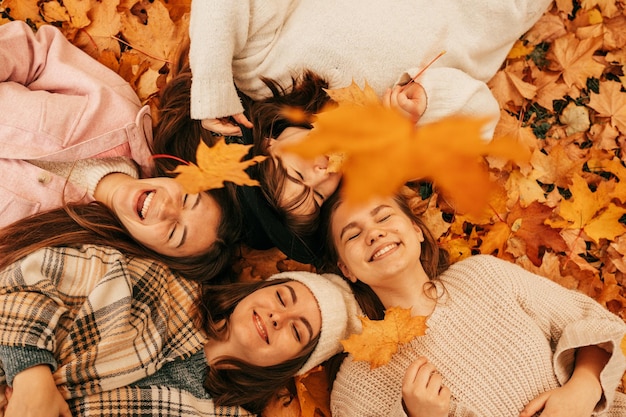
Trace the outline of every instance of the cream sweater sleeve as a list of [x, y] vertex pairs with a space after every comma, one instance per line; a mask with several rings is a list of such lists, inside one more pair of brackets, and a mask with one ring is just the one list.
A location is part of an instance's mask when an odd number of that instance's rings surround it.
[[[460, 69], [444, 67], [429, 68], [415, 80], [424, 87], [427, 98], [426, 109], [417, 126], [434, 122], [453, 115], [470, 116], [485, 118], [486, 122], [481, 136], [488, 141], [492, 139], [500, 114], [499, 105], [486, 83], [476, 79]], [[403, 74], [399, 80], [398, 84], [405, 84], [419, 72], [417, 69], [411, 69]]]
[[250, 22], [252, 18], [250, 6], [252, 1], [193, 0], [191, 4], [191, 11], [189, 32], [190, 38], [190, 48], [189, 59], [193, 77], [191, 88], [191, 117], [195, 119], [216, 118], [228, 116], [234, 114], [241, 113], [243, 109], [234, 84], [232, 69], [232, 60], [245, 46], [248, 38]]
[[600, 375], [603, 397], [595, 411], [600, 413], [606, 411], [614, 399], [616, 391], [626, 370], [626, 360], [620, 346], [622, 340], [626, 335], [626, 325], [623, 320], [609, 311], [593, 299], [575, 290], [569, 290], [548, 279], [533, 274], [515, 265], [510, 274], [516, 295], [520, 297], [528, 314], [535, 317], [538, 324], [543, 330], [555, 348], [553, 358], [553, 368], [560, 385], [565, 384], [569, 379], [573, 370], [576, 349], [585, 346], [597, 345], [612, 354]]

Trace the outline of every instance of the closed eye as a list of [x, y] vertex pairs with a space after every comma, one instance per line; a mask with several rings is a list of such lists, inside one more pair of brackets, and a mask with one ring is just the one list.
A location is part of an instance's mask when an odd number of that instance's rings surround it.
[[300, 333], [297, 328], [294, 324], [292, 324], [292, 328], [293, 330], [294, 336], [298, 342], [301, 342], [301, 337]]
[[176, 229], [176, 225], [173, 226], [175, 227], [173, 227], [171, 232], [168, 237], [168, 240], [171, 240], [173, 237], [175, 233]]
[[276, 295], [279, 302], [282, 306], [286, 306], [285, 302], [280, 294], [280, 292], [278, 291], [276, 291]]
[[348, 239], [346, 240], [350, 241], [356, 239], [360, 234], [360, 232], [356, 232], [356, 233], [349, 235]]

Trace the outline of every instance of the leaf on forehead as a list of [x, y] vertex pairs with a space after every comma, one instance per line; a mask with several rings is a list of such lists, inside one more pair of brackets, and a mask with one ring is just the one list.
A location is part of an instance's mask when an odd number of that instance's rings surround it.
[[369, 361], [371, 369], [387, 364], [400, 345], [408, 342], [417, 337], [425, 334], [426, 328], [426, 316], [412, 316], [410, 309], [392, 307], [386, 310], [384, 320], [371, 320], [367, 318], [359, 317], [363, 325], [363, 330], [361, 334], [353, 334], [346, 340], [341, 341], [345, 351], [351, 354], [356, 361]]
[[259, 185], [258, 181], [251, 179], [245, 171], [248, 167], [265, 159], [265, 156], [256, 156], [247, 160], [241, 160], [246, 156], [251, 145], [231, 144], [226, 144], [222, 137], [213, 147], [209, 147], [201, 140], [197, 150], [196, 159], [198, 164], [180, 165], [172, 172], [179, 174], [175, 179], [183, 186], [188, 193], [196, 193], [207, 190], [224, 187], [224, 181], [229, 181], [238, 185], [245, 185], [254, 186]]

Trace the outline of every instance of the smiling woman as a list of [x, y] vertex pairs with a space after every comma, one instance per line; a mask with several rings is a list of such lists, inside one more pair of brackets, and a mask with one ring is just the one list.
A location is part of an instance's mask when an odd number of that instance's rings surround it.
[[336, 197], [329, 201], [324, 214], [328, 232], [328, 266], [338, 268], [350, 283], [362, 309], [371, 319], [383, 319], [385, 308], [398, 307], [410, 309], [412, 315], [426, 317], [427, 332], [403, 345], [387, 364], [375, 369], [349, 356], [342, 364], [332, 388], [331, 407], [333, 417], [427, 415], [432, 417], [461, 416], [504, 416], [563, 415], [581, 417], [596, 415], [616, 417], [626, 415], [626, 396], [618, 389], [626, 367], [626, 357], [622, 347], [626, 329], [625, 322], [591, 298], [575, 290], [570, 290], [507, 261], [488, 255], [471, 256], [449, 266], [445, 251], [439, 249], [423, 221], [411, 211], [406, 200], [398, 196], [373, 199], [364, 203], [348, 205]]
[[[8, 384], [5, 417], [126, 416], [148, 417], [158, 415], [197, 416], [252, 416], [238, 406], [258, 413], [273, 394], [295, 375], [305, 373], [341, 350], [341, 340], [360, 327], [357, 304], [347, 284], [337, 276], [294, 271], [277, 274], [264, 281], [215, 285], [202, 284], [182, 279], [157, 262], [128, 256], [112, 248], [85, 245], [75, 248], [42, 248], [0, 271], [0, 401]], [[32, 388], [37, 388], [37, 396], [32, 396]]]
[[240, 231], [240, 216], [231, 190], [226, 188], [189, 196], [173, 178], [149, 178], [154, 170], [151, 152], [152, 120], [148, 106], [142, 106], [131, 86], [119, 76], [74, 46], [54, 26], [43, 26], [35, 33], [25, 22], [16, 21], [0, 25], [0, 59], [3, 63], [0, 73], [0, 170], [3, 174], [3, 183], [0, 189], [0, 268], [41, 247], [97, 243], [116, 247], [128, 254], [161, 260], [186, 277], [194, 280], [228, 279], [229, 268]]

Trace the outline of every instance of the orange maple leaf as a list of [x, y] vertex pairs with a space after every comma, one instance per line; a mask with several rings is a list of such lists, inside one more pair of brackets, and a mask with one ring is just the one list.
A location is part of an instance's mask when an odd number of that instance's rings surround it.
[[484, 204], [489, 188], [488, 176], [481, 156], [490, 155], [521, 161], [528, 153], [524, 147], [513, 140], [503, 139], [487, 143], [482, 138], [481, 133], [485, 120], [465, 117], [452, 117], [416, 128], [413, 123], [396, 109], [385, 107], [379, 99], [374, 100], [370, 93], [362, 92], [355, 83], [345, 91], [337, 106], [319, 114], [309, 135], [296, 144], [286, 146], [285, 150], [310, 159], [321, 155], [340, 154], [344, 157], [341, 168], [343, 173], [345, 199], [351, 202], [362, 202], [373, 196], [385, 196], [393, 194], [407, 181], [428, 178], [453, 200], [457, 209], [462, 212], [479, 211]]
[[295, 377], [295, 384], [301, 412], [300, 417], [330, 417], [330, 392], [328, 382], [328, 377], [322, 365], [312, 369], [304, 375]]
[[553, 44], [552, 53], [554, 56], [554, 62], [559, 65], [553, 69], [562, 71], [563, 79], [568, 86], [575, 85], [580, 88], [586, 88], [586, 84], [587, 78], [592, 77], [599, 78], [604, 69], [603, 65], [593, 59], [593, 53], [602, 46], [602, 38], [591, 38], [582, 40], [578, 40], [572, 32], [568, 34], [555, 40]]
[[600, 84], [600, 94], [591, 93], [590, 98], [589, 107], [597, 111], [599, 116], [607, 117], [611, 117], [611, 125], [616, 127], [624, 134], [626, 134], [626, 96], [621, 90], [621, 86], [619, 83], [610, 81], [602, 81]]
[[198, 193], [202, 191], [224, 187], [224, 181], [229, 181], [239, 185], [248, 185], [252, 186], [259, 185], [258, 181], [251, 179], [245, 171], [246, 168], [265, 159], [265, 156], [256, 156], [250, 159], [242, 161], [251, 145], [231, 144], [226, 144], [223, 138], [210, 148], [201, 140], [199, 144], [196, 156], [197, 164], [181, 165], [177, 166], [173, 173], [178, 173], [176, 180], [181, 183], [188, 193]]
[[354, 360], [369, 362], [372, 370], [389, 362], [393, 354], [397, 352], [398, 346], [410, 341], [414, 338], [425, 334], [426, 327], [426, 316], [411, 316], [411, 310], [397, 307], [392, 307], [386, 310], [384, 320], [374, 321], [364, 317], [359, 317], [363, 325], [363, 330], [361, 334], [353, 334], [346, 340], [341, 341], [345, 351], [352, 354]]

